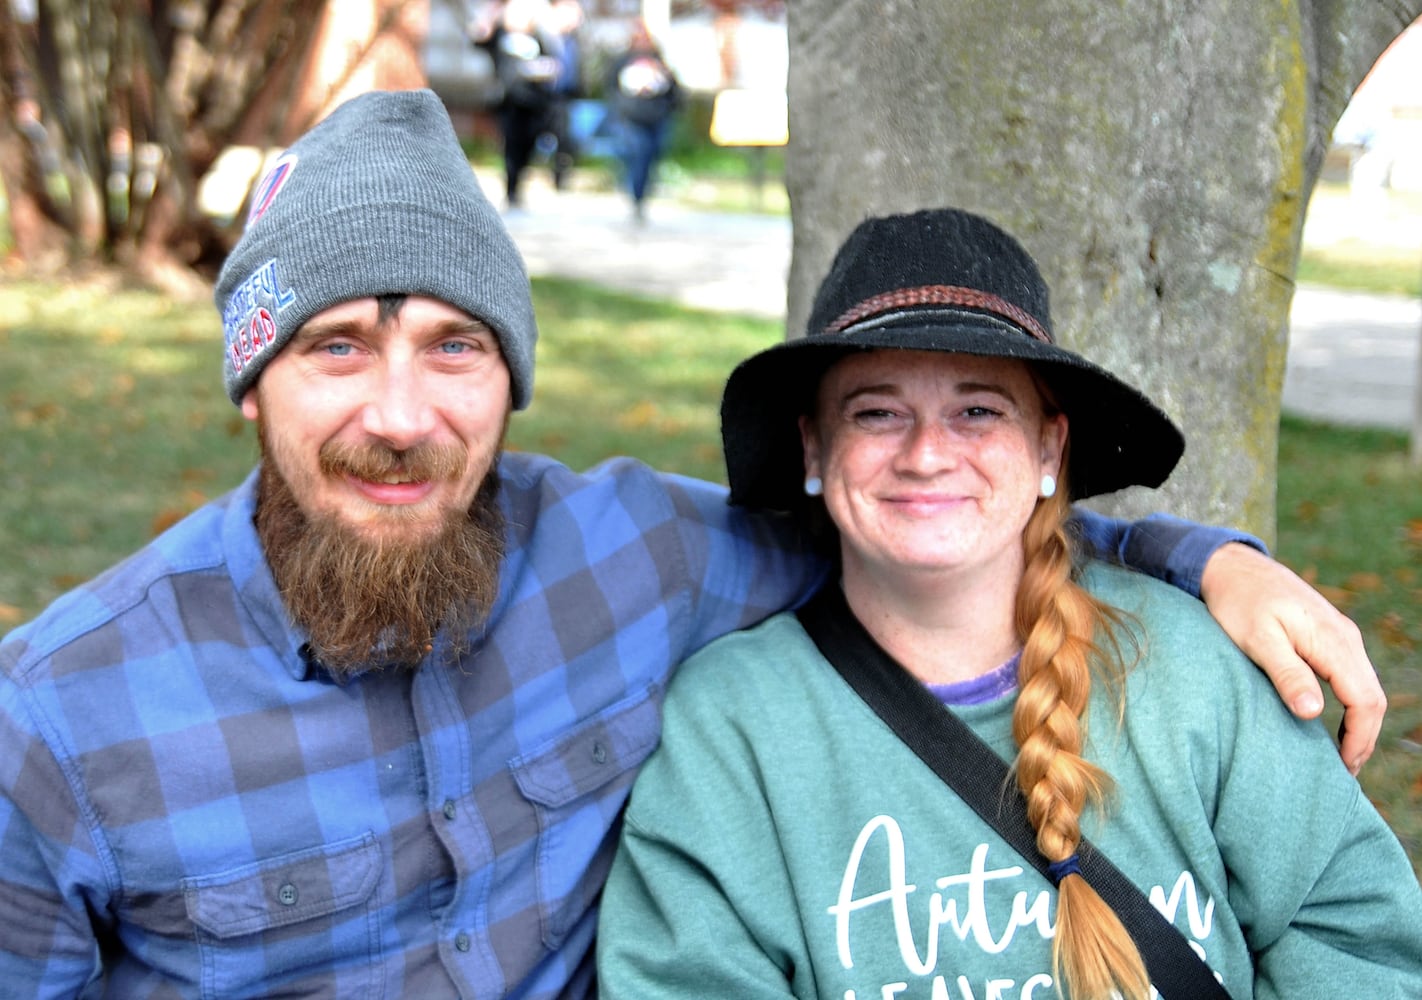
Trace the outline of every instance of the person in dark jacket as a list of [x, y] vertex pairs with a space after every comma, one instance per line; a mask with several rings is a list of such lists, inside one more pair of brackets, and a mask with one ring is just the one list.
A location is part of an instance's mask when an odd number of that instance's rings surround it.
[[520, 207], [520, 188], [524, 173], [532, 159], [540, 136], [552, 130], [557, 100], [556, 88], [561, 67], [557, 55], [558, 47], [540, 23], [539, 15], [544, 6], [535, 0], [509, 0], [489, 22], [484, 35], [475, 34], [475, 43], [489, 50], [502, 92], [499, 115], [506, 179], [506, 206], [510, 209]]
[[653, 171], [665, 148], [666, 137], [673, 115], [680, 105], [681, 93], [675, 74], [662, 57], [660, 50], [643, 21], [635, 24], [626, 49], [614, 62], [607, 76], [609, 110], [614, 122], [619, 157], [624, 171], [624, 180], [633, 203], [634, 216], [639, 223], [645, 219], [645, 201], [650, 192]]
[[577, 144], [572, 130], [570, 104], [582, 94], [582, 54], [579, 34], [584, 18], [581, 3], [576, 0], [554, 0], [548, 8], [549, 40], [553, 47], [558, 70], [553, 82], [553, 102], [549, 123], [549, 136], [552, 140], [550, 159], [555, 188], [563, 191], [578, 155]]

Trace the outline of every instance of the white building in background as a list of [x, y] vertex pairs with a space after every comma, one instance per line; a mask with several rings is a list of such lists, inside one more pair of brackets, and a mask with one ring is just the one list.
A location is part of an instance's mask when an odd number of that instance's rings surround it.
[[1422, 20], [1409, 26], [1389, 47], [1354, 93], [1333, 133], [1334, 148], [1352, 151], [1349, 181], [1355, 188], [1390, 189], [1398, 191], [1422, 192]]

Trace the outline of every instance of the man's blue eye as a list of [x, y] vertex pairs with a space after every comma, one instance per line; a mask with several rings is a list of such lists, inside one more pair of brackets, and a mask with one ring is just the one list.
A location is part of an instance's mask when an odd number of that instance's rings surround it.
[[469, 349], [471, 346], [461, 341], [451, 341], [441, 344], [441, 350], [447, 354], [454, 354], [463, 353]]
[[326, 346], [326, 351], [333, 356], [348, 356], [352, 349], [352, 345], [345, 343], [334, 343]]

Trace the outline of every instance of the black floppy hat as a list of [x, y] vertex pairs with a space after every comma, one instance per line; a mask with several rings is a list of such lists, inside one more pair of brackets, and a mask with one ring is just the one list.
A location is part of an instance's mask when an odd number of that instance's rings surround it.
[[1137, 485], [1156, 487], [1165, 480], [1184, 451], [1184, 438], [1168, 417], [1143, 394], [1102, 368], [1055, 343], [1048, 306], [1048, 290], [1032, 258], [1016, 240], [983, 217], [955, 209], [937, 209], [870, 219], [858, 225], [841, 247], [816, 296], [806, 336], [778, 344], [743, 361], [730, 375], [721, 404], [722, 435], [732, 503], [788, 511], [803, 508], [803, 456], [797, 418], [813, 411], [815, 392], [827, 368], [849, 352], [882, 349], [926, 350], [1018, 359], [1030, 363], [1052, 390], [1070, 423], [1070, 499], [1081, 499]]

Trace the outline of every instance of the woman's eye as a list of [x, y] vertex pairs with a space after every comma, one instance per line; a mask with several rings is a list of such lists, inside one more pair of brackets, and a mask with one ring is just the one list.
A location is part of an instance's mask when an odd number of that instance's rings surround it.
[[892, 410], [881, 408], [863, 408], [853, 412], [852, 417], [854, 421], [862, 425], [879, 426], [892, 422], [898, 418], [898, 414]]
[[1000, 411], [990, 407], [978, 405], [966, 407], [963, 411], [964, 415], [969, 418], [978, 419], [994, 417], [1000, 415]]

